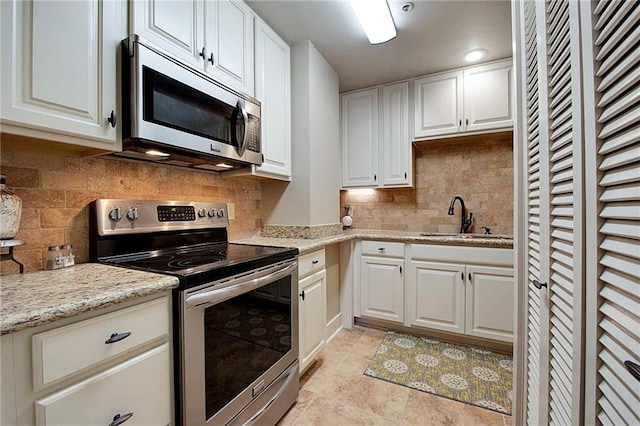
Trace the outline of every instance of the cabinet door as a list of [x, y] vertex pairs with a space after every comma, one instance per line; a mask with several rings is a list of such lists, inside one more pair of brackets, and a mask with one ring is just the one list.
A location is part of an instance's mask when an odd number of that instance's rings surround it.
[[361, 256], [361, 315], [363, 316], [381, 319], [394, 322], [402, 323], [404, 316], [404, 287], [403, 270], [404, 260], [369, 256]]
[[414, 139], [460, 132], [462, 128], [462, 114], [463, 90], [462, 81], [463, 75], [462, 71], [455, 72], [426, 77], [414, 81], [414, 100], [415, 104]]
[[60, 1], [1, 1], [2, 15], [2, 103], [1, 114], [4, 132], [18, 134], [70, 143], [98, 149], [115, 150], [120, 149], [116, 130], [107, 120], [112, 111], [116, 114], [116, 59], [121, 36], [120, 29], [122, 18], [119, 2], [94, 0], [78, 2]]
[[512, 79], [512, 61], [508, 61], [475, 67], [464, 70], [464, 124], [465, 131], [475, 131], [508, 128], [513, 126]]
[[342, 95], [341, 127], [342, 135], [343, 169], [343, 187], [377, 186], [378, 162], [378, 88]]
[[163, 425], [170, 424], [173, 401], [171, 397], [171, 369], [169, 343], [164, 344], [83, 381], [36, 401], [36, 425], [81, 425], [110, 424], [116, 415], [123, 416], [132, 413], [127, 425]]
[[511, 342], [513, 341], [514, 316], [514, 289], [513, 270], [509, 268], [466, 266], [466, 321], [465, 332], [469, 335]]
[[261, 103], [261, 120], [263, 164], [257, 168], [257, 174], [268, 177], [273, 177], [284, 180], [291, 180], [291, 105], [290, 82], [290, 48], [279, 36], [260, 19], [256, 17], [255, 34], [255, 87], [256, 97]]
[[465, 329], [464, 319], [465, 315], [465, 294], [464, 277], [465, 269], [464, 265], [438, 263], [419, 261], [412, 261], [409, 266], [407, 306], [408, 311], [407, 322], [412, 326], [426, 327], [451, 332], [464, 333]]
[[253, 15], [250, 8], [243, 2], [239, 0], [217, 0], [204, 2], [206, 60], [205, 70], [219, 80], [237, 90], [250, 96], [254, 96], [254, 64]]
[[184, 61], [200, 68], [204, 67], [204, 59], [201, 55], [204, 44], [203, 21], [203, 0], [136, 0], [130, 2], [132, 32], [151, 43]]
[[411, 150], [411, 141], [409, 135], [409, 86], [407, 82], [382, 87], [382, 114], [380, 159], [381, 163], [381, 186], [410, 186], [412, 181]]
[[326, 272], [324, 269], [299, 281], [299, 318], [300, 336], [299, 340], [300, 344], [299, 356], [300, 364], [300, 371], [304, 371], [313, 361], [325, 345], [324, 332], [326, 321]]

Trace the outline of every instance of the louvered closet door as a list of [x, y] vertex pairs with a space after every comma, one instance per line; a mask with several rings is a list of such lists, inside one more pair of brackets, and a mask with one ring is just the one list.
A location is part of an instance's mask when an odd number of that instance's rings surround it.
[[596, 2], [591, 18], [594, 37], [595, 72], [597, 132], [598, 197], [599, 227], [599, 276], [596, 290], [599, 297], [597, 318], [598, 334], [595, 410], [597, 421], [603, 424], [640, 424], [640, 382], [624, 367], [627, 360], [640, 364], [640, 46], [640, 3], [636, 1], [616, 2]]
[[557, 0], [545, 3], [546, 17], [548, 95], [548, 126], [550, 216], [548, 296], [549, 322], [549, 423], [557, 425], [582, 424], [583, 408], [582, 366], [584, 346], [582, 329], [584, 310], [582, 302], [584, 279], [584, 246], [583, 151], [581, 75], [578, 2]]
[[[547, 163], [546, 156], [546, 140], [541, 140], [541, 125], [540, 114], [546, 112], [540, 108], [539, 85], [539, 73], [536, 1], [525, 1], [524, 8], [525, 68], [524, 72], [526, 95], [526, 162], [527, 178], [525, 191], [527, 203], [527, 276], [529, 285], [527, 291], [526, 358], [525, 362], [526, 382], [525, 396], [527, 424], [537, 425], [541, 416], [540, 409], [544, 408], [546, 399], [542, 387], [546, 387], [543, 377], [547, 376], [545, 365], [541, 363], [541, 346], [544, 341], [540, 335], [546, 335], [542, 322], [543, 304], [540, 291], [530, 284], [535, 280], [540, 280], [547, 263], [541, 252], [543, 233], [541, 229], [546, 227], [545, 214], [541, 214], [541, 204], [546, 204], [547, 183], [545, 177], [546, 173], [540, 173]], [[546, 413], [541, 414], [546, 419]]]

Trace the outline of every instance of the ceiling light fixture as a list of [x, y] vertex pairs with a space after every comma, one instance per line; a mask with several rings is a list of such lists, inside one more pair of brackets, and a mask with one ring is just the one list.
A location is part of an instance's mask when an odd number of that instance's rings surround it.
[[390, 10], [386, 0], [350, 0], [351, 5], [359, 20], [371, 44], [380, 44], [388, 41], [396, 37], [396, 30]]
[[469, 52], [464, 57], [465, 61], [470, 62], [476, 62], [482, 59], [487, 55], [487, 51], [484, 49], [477, 49]]

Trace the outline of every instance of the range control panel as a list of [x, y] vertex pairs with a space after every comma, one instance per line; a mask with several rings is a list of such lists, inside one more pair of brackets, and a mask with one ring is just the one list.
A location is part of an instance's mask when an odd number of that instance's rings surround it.
[[105, 235], [180, 230], [212, 228], [228, 228], [227, 204], [221, 203], [143, 200], [119, 199], [99, 199], [92, 203], [92, 213], [96, 219], [98, 235]]

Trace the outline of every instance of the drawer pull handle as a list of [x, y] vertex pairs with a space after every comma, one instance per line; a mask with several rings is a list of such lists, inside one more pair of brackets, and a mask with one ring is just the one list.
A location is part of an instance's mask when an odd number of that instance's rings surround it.
[[314, 265], [319, 263], [319, 260], [313, 260], [312, 263]]
[[379, 253], [380, 252], [384, 252], [385, 250], [385, 248], [381, 247], [382, 248], [378, 248]]
[[122, 424], [127, 421], [133, 416], [133, 412], [128, 413], [123, 415], [117, 414], [114, 416], [113, 421], [108, 425], [111, 426], [117, 426]]
[[105, 344], [111, 344], [122, 340], [130, 336], [132, 332], [127, 332], [123, 333], [115, 333], [111, 334], [110, 338], [105, 341]]
[[303, 301], [305, 300], [305, 291], [303, 290], [301, 294], [300, 292], [300, 295]]

